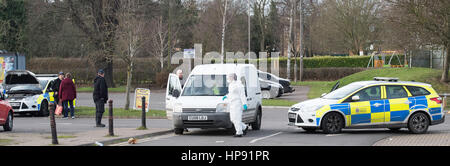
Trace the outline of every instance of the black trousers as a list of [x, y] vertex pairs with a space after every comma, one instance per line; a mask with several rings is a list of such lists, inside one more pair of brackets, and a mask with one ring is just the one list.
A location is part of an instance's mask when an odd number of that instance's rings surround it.
[[105, 112], [105, 102], [103, 100], [99, 100], [97, 101], [93, 101], [95, 102], [96, 110], [96, 123], [97, 125], [101, 124], [102, 117], [104, 112]]

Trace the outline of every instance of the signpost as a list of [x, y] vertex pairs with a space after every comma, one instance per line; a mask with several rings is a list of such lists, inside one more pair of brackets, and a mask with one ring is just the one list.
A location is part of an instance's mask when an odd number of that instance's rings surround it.
[[135, 91], [134, 107], [132, 108], [135, 110], [142, 110], [143, 106], [142, 105], [142, 98], [145, 97], [145, 105], [144, 107], [147, 113], [149, 111], [150, 95], [150, 89], [138, 88]]

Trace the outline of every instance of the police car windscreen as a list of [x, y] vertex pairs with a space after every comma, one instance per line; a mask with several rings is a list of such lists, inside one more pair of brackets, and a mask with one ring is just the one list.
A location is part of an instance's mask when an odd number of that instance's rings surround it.
[[323, 97], [325, 99], [337, 99], [335, 100], [341, 99], [349, 95], [353, 92], [363, 87], [363, 85], [355, 84], [350, 84], [346, 86], [345, 86], [334, 91], [328, 94]]
[[192, 75], [188, 80], [184, 88], [182, 96], [223, 96], [227, 94], [228, 92], [228, 87], [226, 79], [226, 75]]

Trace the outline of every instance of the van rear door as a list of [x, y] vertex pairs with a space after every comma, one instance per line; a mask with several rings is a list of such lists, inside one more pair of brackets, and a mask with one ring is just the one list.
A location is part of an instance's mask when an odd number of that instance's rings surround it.
[[166, 107], [166, 115], [169, 120], [172, 120], [172, 116], [173, 112], [174, 104], [177, 98], [177, 97], [174, 96], [174, 91], [177, 90], [180, 94], [182, 89], [181, 86], [181, 84], [178, 76], [174, 74], [170, 74], [168, 78], [167, 86], [166, 91], [166, 97], [165, 101]]

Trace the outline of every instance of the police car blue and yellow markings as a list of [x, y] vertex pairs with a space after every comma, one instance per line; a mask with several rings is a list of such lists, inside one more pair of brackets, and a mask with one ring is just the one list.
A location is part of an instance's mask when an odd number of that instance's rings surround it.
[[[433, 96], [416, 96], [418, 97], [413, 97], [393, 99], [386, 99], [371, 101], [354, 102], [350, 103], [332, 104], [328, 106], [325, 106], [318, 110], [316, 116], [316, 125], [320, 127], [320, 121], [323, 116], [327, 113], [334, 111], [338, 111], [345, 116], [346, 126], [349, 126], [359, 124], [363, 124], [391, 122], [404, 122], [413, 112], [418, 111], [427, 111], [431, 116], [432, 120], [440, 120], [442, 117], [442, 109], [441, 104], [436, 101], [432, 101]], [[387, 98], [386, 95], [385, 86], [383, 86], [382, 94], [383, 98]], [[409, 92], [405, 87], [405, 89], [409, 96], [413, 96]], [[364, 89], [369, 87], [364, 87]], [[351, 95], [350, 96], [354, 95], [355, 93]], [[358, 92], [359, 90], [355, 91]]]

